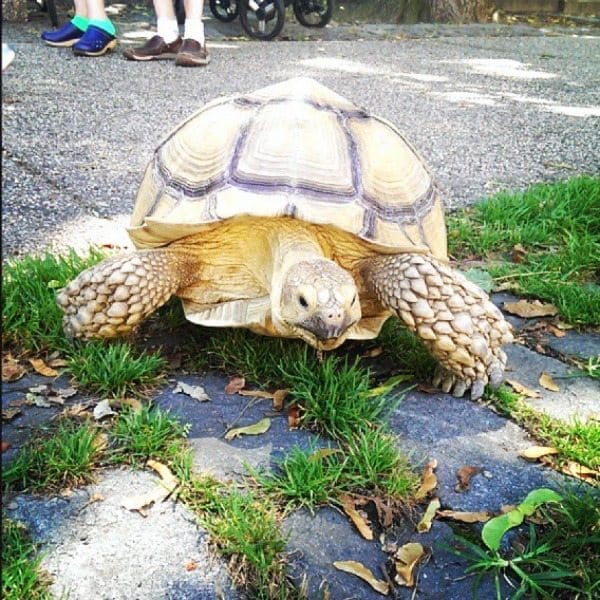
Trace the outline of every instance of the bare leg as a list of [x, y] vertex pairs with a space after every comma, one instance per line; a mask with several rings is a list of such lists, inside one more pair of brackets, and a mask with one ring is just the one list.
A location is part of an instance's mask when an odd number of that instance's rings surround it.
[[178, 290], [187, 286], [195, 279], [198, 267], [197, 259], [188, 252], [171, 249], [157, 249], [140, 251], [110, 258], [83, 272], [58, 293], [57, 301], [65, 313], [63, 324], [65, 332], [69, 337], [96, 338], [112, 337], [129, 333], [147, 316], [161, 306]]
[[395, 311], [398, 316], [423, 342], [440, 364], [433, 382], [447, 392], [452, 389], [455, 395], [462, 396], [470, 387], [472, 398], [481, 397], [486, 383], [496, 386], [502, 382], [507, 357], [500, 346], [512, 342], [511, 328], [501, 313], [490, 301], [485, 293], [457, 272], [429, 256], [416, 254], [402, 254], [391, 256], [382, 256], [368, 259], [363, 262], [362, 273], [364, 280], [384, 306]]
[[104, 0], [84, 0], [86, 4], [87, 8], [87, 17], [91, 20], [104, 20], [108, 19], [105, 8]]

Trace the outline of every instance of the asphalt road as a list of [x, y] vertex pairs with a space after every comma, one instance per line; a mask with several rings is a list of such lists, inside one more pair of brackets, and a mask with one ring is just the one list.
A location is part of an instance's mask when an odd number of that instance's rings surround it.
[[564, 179], [580, 172], [599, 173], [600, 165], [600, 29], [538, 32], [480, 27], [452, 28], [420, 29], [369, 27], [339, 30], [338, 42], [335, 27], [323, 32], [327, 40], [258, 42], [244, 41], [206, 22], [212, 63], [205, 69], [176, 68], [172, 62], [135, 63], [124, 60], [120, 51], [148, 31], [150, 24], [126, 13], [117, 18], [122, 42], [117, 52], [97, 59], [74, 57], [70, 50], [45, 47], [38, 38], [48, 21], [38, 19], [26, 24], [3, 24], [3, 38], [17, 51], [16, 60], [2, 77], [3, 257], [12, 257], [49, 248], [82, 247], [89, 243], [125, 245], [124, 228], [145, 166], [156, 143], [176, 125], [204, 103], [219, 96], [251, 90], [298, 75], [309, 75], [364, 107], [396, 123], [424, 156], [441, 185], [448, 208], [470, 204], [501, 189], [520, 189], [533, 182]]

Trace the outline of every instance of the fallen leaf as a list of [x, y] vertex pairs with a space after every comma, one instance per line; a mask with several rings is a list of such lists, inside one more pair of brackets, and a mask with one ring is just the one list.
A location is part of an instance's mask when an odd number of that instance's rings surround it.
[[9, 421], [21, 413], [21, 409], [17, 407], [13, 408], [2, 409], [2, 420], [5, 421]]
[[394, 510], [392, 506], [382, 498], [375, 496], [372, 500], [377, 510], [379, 521], [383, 528], [387, 529], [393, 524], [394, 518]]
[[98, 421], [108, 416], [116, 414], [111, 407], [108, 399], [106, 399], [97, 403], [97, 404], [94, 408], [93, 413], [94, 419]]
[[555, 321], [556, 326], [559, 330], [563, 331], [563, 336], [567, 334], [564, 334], [564, 331], [572, 330], [575, 326], [572, 324], [564, 322], [559, 319]]
[[86, 403], [86, 405], [78, 403], [65, 409], [60, 414], [65, 417], [80, 417], [85, 416], [86, 418], [90, 414], [86, 412], [89, 407]]
[[440, 518], [447, 518], [466, 523], [486, 522], [491, 518], [491, 514], [485, 511], [481, 512], [470, 512], [447, 510], [438, 510], [436, 514]]
[[201, 386], [194, 386], [184, 383], [186, 382], [177, 381], [173, 393], [182, 393], [189, 396], [194, 399], [200, 402], [204, 402], [210, 400], [210, 399], [204, 388]]
[[136, 398], [126, 397], [118, 400], [116, 404], [120, 407], [127, 407], [134, 412], [138, 412], [142, 410], [143, 406], [142, 402]]
[[513, 248], [511, 252], [511, 259], [513, 263], [522, 263], [526, 260], [527, 254], [527, 250], [520, 244], [516, 244]]
[[433, 520], [436, 514], [436, 511], [440, 508], [441, 504], [439, 499], [435, 498], [429, 502], [428, 506], [422, 518], [417, 525], [416, 528], [419, 533], [423, 533], [428, 532], [431, 528]]
[[265, 433], [270, 428], [271, 420], [267, 417], [266, 417], [251, 425], [250, 425], [229, 430], [224, 436], [226, 440], [231, 440], [241, 435], [259, 435]]
[[556, 392], [560, 392], [560, 389], [553, 379], [551, 375], [543, 371], [539, 379], [539, 384], [546, 389], [550, 391]]
[[548, 329], [555, 337], [560, 338], [564, 337], [567, 335], [564, 330], [560, 328], [551, 324], [548, 324]]
[[2, 362], [2, 382], [9, 382], [16, 381], [22, 377], [26, 373], [26, 369], [17, 361], [9, 354]]
[[300, 427], [301, 419], [301, 415], [300, 408], [298, 404], [291, 404], [288, 409], [288, 428], [291, 430], [296, 430]]
[[238, 392], [245, 387], [245, 378], [238, 376], [230, 377], [229, 381], [225, 388], [225, 392], [228, 394], [234, 394]]
[[46, 377], [56, 377], [60, 374], [56, 370], [46, 365], [42, 359], [36, 358], [30, 358], [29, 361], [33, 367], [36, 372]]
[[9, 449], [11, 445], [9, 442], [5, 441], [1, 441], [1, 452], [3, 453]]
[[434, 471], [437, 467], [437, 460], [434, 459], [428, 462], [423, 471], [421, 484], [414, 497], [418, 500], [426, 497], [429, 492], [439, 485]]
[[279, 389], [274, 392], [273, 401], [273, 410], [279, 411], [283, 409], [284, 401], [289, 393], [289, 389]]
[[188, 571], [192, 571], [196, 570], [197, 566], [198, 566], [196, 562], [197, 561], [191, 560], [185, 564], [185, 569]]
[[584, 481], [592, 479], [600, 478], [600, 471], [591, 469], [574, 461], [569, 460], [566, 464], [561, 467], [561, 471], [566, 474], [573, 476], [580, 479]]
[[371, 349], [362, 354], [362, 357], [367, 358], [374, 358], [380, 356], [383, 352], [383, 348], [381, 347], [378, 347]]
[[[257, 389], [253, 390], [240, 389], [236, 392], [240, 395], [244, 396], [248, 396], [267, 399], [273, 399], [274, 395], [273, 393], [266, 391]], [[235, 393], [234, 391], [230, 393]]]
[[425, 553], [423, 546], [419, 543], [412, 542], [403, 545], [396, 551], [395, 558], [396, 573], [395, 580], [397, 584], [409, 587], [414, 586], [414, 580], [413, 571], [415, 566]]
[[476, 474], [481, 472], [483, 468], [470, 465], [465, 465], [458, 469], [457, 474], [459, 481], [458, 486], [454, 489], [458, 492], [466, 491], [469, 487], [471, 478]]
[[503, 305], [504, 310], [512, 314], [525, 318], [552, 316], [558, 314], [558, 309], [553, 305], [548, 303], [544, 304], [537, 300], [529, 301], [531, 300], [522, 299], [517, 302], [505, 302]]
[[508, 504], [506, 505], [502, 505], [500, 509], [500, 513], [503, 514], [513, 511], [517, 508], [517, 505]]
[[109, 444], [109, 439], [107, 433], [101, 432], [95, 436], [92, 444], [96, 452], [101, 452], [107, 448]]
[[339, 497], [343, 510], [352, 521], [360, 533], [366, 540], [373, 540], [373, 532], [366, 521], [356, 509], [353, 500], [350, 496], [344, 494]]
[[161, 478], [160, 485], [148, 493], [129, 497], [122, 500], [121, 505], [128, 510], [136, 510], [144, 517], [148, 516], [144, 508], [153, 504], [164, 501], [170, 495], [171, 495], [178, 485], [178, 481], [167, 466], [154, 460], [148, 460], [146, 464], [157, 472]]
[[557, 449], [553, 447], [541, 446], [533, 446], [518, 452], [518, 455], [523, 458], [530, 460], [536, 460], [540, 457], [558, 453]]
[[62, 358], [54, 358], [56, 359], [49, 360], [47, 363], [48, 366], [53, 368], [60, 367], [65, 367], [69, 365], [68, 361]]
[[65, 399], [67, 399], [77, 394], [78, 390], [72, 387], [67, 387], [69, 388], [61, 388], [54, 390], [56, 394]]
[[541, 394], [537, 391], [531, 389], [516, 381], [512, 380], [506, 379], [506, 383], [512, 387], [514, 391], [523, 396], [531, 398], [541, 398]]
[[434, 395], [440, 393], [439, 389], [429, 384], [425, 383], [422, 383], [417, 386], [417, 390], [421, 392]]
[[34, 393], [28, 392], [25, 397], [26, 401], [28, 405], [34, 405], [38, 407], [47, 408], [53, 406], [47, 401], [45, 397]]
[[379, 593], [383, 595], [388, 595], [389, 591], [389, 585], [387, 582], [377, 579], [369, 569], [360, 563], [355, 561], [337, 561], [333, 563], [335, 568], [344, 572], [352, 574], [364, 580], [374, 589]]

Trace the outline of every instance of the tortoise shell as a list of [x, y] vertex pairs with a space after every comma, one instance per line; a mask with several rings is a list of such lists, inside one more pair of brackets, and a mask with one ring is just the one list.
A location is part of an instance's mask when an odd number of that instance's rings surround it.
[[163, 246], [214, 226], [219, 222], [245, 216], [268, 218], [287, 217], [348, 232], [379, 252], [396, 253], [409, 251], [431, 253], [437, 258], [446, 259], [446, 234], [442, 204], [436, 187], [422, 159], [396, 128], [384, 119], [370, 114], [310, 78], [295, 78], [246, 94], [217, 100], [204, 106], [167, 136], [158, 146], [147, 168], [137, 196], [129, 230], [130, 236], [138, 248]]

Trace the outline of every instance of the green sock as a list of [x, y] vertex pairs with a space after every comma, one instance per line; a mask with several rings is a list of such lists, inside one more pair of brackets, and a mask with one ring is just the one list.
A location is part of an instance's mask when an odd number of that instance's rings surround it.
[[71, 20], [71, 22], [74, 26], [83, 31], [87, 29], [89, 22], [90, 21], [86, 18], [76, 14]]
[[92, 25], [108, 33], [113, 36], [116, 36], [116, 29], [113, 23], [108, 19], [103, 20], [97, 19], [93, 19], [89, 21], [89, 25]]

